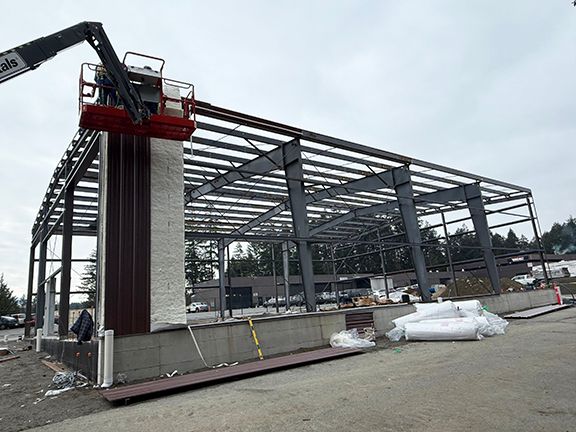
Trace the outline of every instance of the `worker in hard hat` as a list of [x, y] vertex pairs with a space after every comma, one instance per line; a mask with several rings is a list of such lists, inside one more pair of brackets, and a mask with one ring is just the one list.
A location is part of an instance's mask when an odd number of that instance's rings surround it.
[[105, 68], [101, 63], [96, 68], [95, 81], [98, 86], [99, 92], [97, 102], [98, 104], [116, 106], [118, 98], [113, 84], [109, 77]]

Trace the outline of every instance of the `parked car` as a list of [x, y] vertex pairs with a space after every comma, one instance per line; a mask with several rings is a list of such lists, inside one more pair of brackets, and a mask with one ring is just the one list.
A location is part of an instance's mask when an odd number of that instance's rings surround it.
[[[275, 307], [276, 305], [276, 299], [275, 297], [271, 297], [271, 298], [265, 301], [264, 304], [265, 307]], [[278, 297], [278, 306], [281, 307], [285, 306], [286, 304], [286, 299], [283, 297]]]
[[325, 304], [336, 303], [336, 293], [334, 292], [323, 292], [321, 293], [317, 293], [316, 296], [316, 303], [319, 304]]
[[512, 280], [521, 284], [524, 286], [530, 285], [534, 285], [536, 279], [532, 276], [528, 274], [523, 274], [512, 277]]
[[[290, 305], [293, 306], [301, 306], [305, 304], [303, 295], [301, 294], [298, 294], [290, 296]], [[284, 302], [284, 307], [285, 305], [285, 300]]]
[[0, 316], [0, 330], [7, 329], [12, 329], [17, 327], [18, 323], [18, 322], [15, 318], [8, 316]]
[[26, 315], [23, 313], [19, 313], [17, 314], [12, 314], [11, 316], [17, 320], [17, 323], [19, 327], [23, 327], [25, 325], [25, 321]]
[[207, 312], [209, 311], [209, 307], [207, 303], [203, 302], [193, 302], [189, 304], [187, 308], [187, 312], [196, 312], [194, 313], [203, 312]]

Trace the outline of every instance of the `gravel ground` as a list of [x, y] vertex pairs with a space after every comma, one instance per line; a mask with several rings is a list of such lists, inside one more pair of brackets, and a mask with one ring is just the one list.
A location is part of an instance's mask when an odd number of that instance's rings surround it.
[[155, 431], [160, 430], [201, 431], [349, 431], [353, 430], [378, 431], [549, 431], [576, 431], [576, 370], [572, 364], [576, 347], [576, 307], [528, 320], [512, 322], [506, 335], [489, 338], [479, 342], [464, 342], [408, 343], [398, 347], [375, 350], [362, 355], [247, 379], [118, 408], [110, 409], [84, 416], [68, 404], [43, 405], [48, 411], [71, 408], [76, 417], [57, 424], [50, 424], [38, 429], [44, 431]]

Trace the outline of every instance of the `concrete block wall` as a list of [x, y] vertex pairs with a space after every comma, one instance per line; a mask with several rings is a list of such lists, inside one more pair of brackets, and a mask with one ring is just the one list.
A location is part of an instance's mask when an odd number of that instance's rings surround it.
[[[260, 344], [265, 356], [271, 356], [329, 345], [330, 334], [346, 329], [346, 314], [372, 312], [377, 336], [381, 336], [393, 327], [392, 320], [415, 311], [414, 305], [389, 305], [327, 312], [254, 318], [253, 322]], [[200, 358], [187, 327], [155, 333], [120, 337], [115, 339], [114, 374], [125, 373], [130, 381], [156, 377], [177, 370], [180, 374], [206, 368]], [[206, 362], [210, 365], [256, 360], [258, 356], [247, 321], [232, 321], [222, 323], [194, 325], [192, 329]], [[537, 291], [507, 293], [497, 296], [477, 297], [492, 313], [505, 313], [555, 303], [554, 290], [539, 290]]]
[[550, 289], [544, 290], [537, 290], [522, 292], [512, 292], [503, 294], [499, 296], [491, 296], [483, 297], [479, 299], [487, 308], [490, 312], [499, 314], [523, 310], [532, 308], [556, 303], [556, 299], [554, 290]]

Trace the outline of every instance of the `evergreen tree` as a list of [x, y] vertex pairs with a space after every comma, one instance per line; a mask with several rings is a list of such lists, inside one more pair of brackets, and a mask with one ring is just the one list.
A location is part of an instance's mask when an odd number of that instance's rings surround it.
[[455, 231], [455, 232], [451, 237], [451, 245], [452, 247], [451, 252], [453, 261], [457, 262], [481, 258], [482, 256], [482, 252], [479, 248], [479, 243], [474, 232], [470, 233], [466, 225], [464, 224]]
[[576, 253], [576, 218], [570, 216], [565, 223], [554, 223], [550, 231], [546, 232], [542, 235], [542, 242], [546, 253], [555, 254], [559, 254]]
[[13, 294], [12, 290], [8, 286], [4, 279], [4, 274], [0, 274], [0, 315], [7, 315], [19, 312], [19, 305], [18, 300]]
[[431, 266], [443, 264], [447, 262], [447, 258], [445, 255], [445, 249], [441, 246], [440, 238], [436, 230], [429, 228], [429, 224], [426, 222], [421, 225], [421, 240], [424, 245], [431, 245], [429, 246], [424, 246], [423, 251], [427, 265]]
[[213, 279], [215, 274], [213, 260], [216, 259], [216, 253], [210, 241], [186, 240], [185, 245], [185, 277], [188, 287], [193, 288], [197, 283]]
[[505, 247], [506, 239], [501, 235], [497, 233], [491, 233], [491, 237], [492, 245], [494, 249], [494, 254], [497, 255], [505, 254], [506, 252], [505, 250], [496, 248], [503, 248]]
[[[509, 229], [507, 236], [504, 243], [504, 247], [508, 249], [516, 249], [519, 248], [519, 239], [518, 237], [512, 229]], [[513, 253], [513, 251], [509, 250], [506, 252], [509, 253]]]
[[258, 266], [256, 261], [255, 250], [253, 247], [248, 246], [248, 250], [246, 253], [241, 243], [236, 243], [231, 255], [230, 263], [226, 273], [232, 277], [236, 277], [257, 276], [257, 268]]
[[84, 267], [84, 271], [81, 277], [80, 290], [83, 291], [88, 292], [87, 296], [87, 300], [83, 303], [83, 307], [88, 308], [95, 307], [96, 288], [97, 278], [97, 254], [96, 249], [93, 249], [87, 258], [91, 261]]

